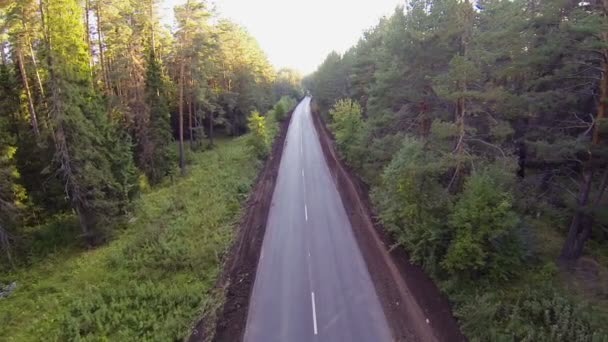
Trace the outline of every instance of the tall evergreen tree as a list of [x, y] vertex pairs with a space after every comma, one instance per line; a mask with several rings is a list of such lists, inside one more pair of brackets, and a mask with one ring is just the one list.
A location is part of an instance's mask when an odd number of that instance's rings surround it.
[[[111, 144], [104, 133], [109, 131], [106, 116], [100, 109], [99, 100], [93, 92], [87, 47], [84, 41], [84, 27], [81, 21], [83, 11], [75, 0], [42, 1], [41, 8], [45, 31], [47, 66], [49, 70], [50, 95], [49, 99], [55, 155], [53, 168], [63, 181], [66, 193], [74, 210], [78, 216], [82, 233], [89, 243], [94, 242], [110, 220], [119, 214], [124, 199], [115, 195], [124, 193], [123, 187], [128, 186], [117, 179], [113, 170], [128, 169], [133, 160], [114, 154], [116, 146]], [[122, 166], [114, 165], [122, 157]]]
[[173, 167], [173, 158], [174, 154], [171, 149], [171, 142], [172, 140], [170, 124], [170, 115], [166, 99], [166, 90], [164, 85], [160, 63], [151, 49], [149, 54], [146, 79], [146, 92], [147, 102], [150, 109], [150, 143], [145, 145], [148, 150], [140, 152], [142, 168], [150, 180], [153, 184], [159, 182], [162, 178], [170, 173]]

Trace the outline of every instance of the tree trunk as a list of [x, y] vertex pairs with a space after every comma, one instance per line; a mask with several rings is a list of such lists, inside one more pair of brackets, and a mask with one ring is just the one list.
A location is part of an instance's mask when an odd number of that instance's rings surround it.
[[[108, 96], [110, 93], [109, 74], [108, 76], [104, 54], [103, 41], [101, 29], [101, 20], [102, 20], [99, 2], [98, 0], [96, 7], [97, 29], [98, 41], [99, 55], [100, 61], [99, 59], [101, 69], [102, 77], [104, 84], [104, 93]], [[109, 116], [109, 110], [108, 113]]]
[[4, 42], [0, 42], [0, 56], [2, 64], [3, 65], [7, 65], [7, 61], [6, 50], [5, 52], [7, 42], [3, 41]]
[[[608, 50], [604, 57], [604, 62], [602, 63], [602, 67], [603, 73], [600, 82], [600, 95], [597, 114], [594, 127], [592, 144], [595, 146], [599, 145], [600, 141], [600, 131], [599, 127], [600, 123], [606, 116], [606, 111], [608, 103]], [[608, 37], [607, 40], [608, 43]]]
[[10, 249], [11, 249], [10, 236], [7, 231], [3, 228], [2, 223], [1, 221], [0, 224], [0, 251], [4, 251], [5, 254], [8, 261], [11, 266], [14, 266], [12, 257]]
[[150, 0], [149, 5], [149, 12], [151, 27], [150, 26], [151, 32], [151, 46], [152, 54], [156, 59], [155, 39], [154, 18], [154, 13], [153, 4], [154, 0]]
[[209, 146], [212, 147], [213, 147], [214, 144], [213, 139], [214, 118], [214, 114], [211, 110], [209, 113], [209, 136]]
[[[594, 217], [593, 212], [600, 202], [608, 182], [608, 171], [605, 171], [599, 190], [598, 196], [591, 209], [588, 206], [589, 196], [592, 188], [594, 167], [593, 164], [593, 151], [600, 143], [600, 122], [606, 117], [606, 113], [608, 98], [608, 50], [605, 50], [602, 65], [602, 75], [600, 81], [600, 95], [590, 149], [587, 163], [583, 167], [583, 179], [579, 196], [578, 206], [571, 223], [567, 237], [561, 252], [560, 259], [571, 260], [579, 258], [583, 251], [584, 245], [591, 234]], [[604, 33], [603, 38], [608, 42], [608, 33]]]
[[184, 89], [184, 71], [185, 67], [184, 58], [181, 59], [180, 65], [179, 88], [179, 113], [178, 117], [179, 133], [179, 164], [180, 170], [182, 175], [185, 175], [185, 170], [184, 147], [184, 126]]
[[[27, 28], [27, 22], [22, 19], [22, 24], [26, 33], [25, 38], [25, 42], [29, 51], [32, 65], [34, 69], [34, 73], [36, 78], [37, 87], [39, 92], [40, 98], [40, 104], [46, 109], [47, 107], [46, 98], [44, 89], [37, 62], [36, 57]], [[47, 115], [43, 117], [42, 123], [44, 128], [50, 128], [49, 118], [47, 112]]]
[[86, 0], [85, 3], [85, 14], [86, 36], [86, 40], [88, 49], [89, 59], [89, 65], [91, 73], [93, 72], [93, 51], [91, 39], [90, 26], [90, 13], [91, 9], [90, 4], [90, 0]]
[[35, 72], [37, 84], [40, 92], [41, 98], [41, 102], [44, 103], [45, 101], [45, 94], [40, 75], [38, 67], [38, 63], [37, 63], [33, 48], [31, 43], [28, 38], [28, 45], [32, 62]]
[[32, 127], [34, 133], [37, 138], [39, 137], [39, 132], [38, 121], [36, 112], [30, 89], [27, 75], [24, 63], [23, 53], [20, 45], [16, 47], [17, 51], [19, 68], [21, 75], [23, 86], [24, 86], [25, 94], [27, 98], [30, 115], [30, 120]]
[[192, 94], [190, 94], [188, 106], [188, 117], [189, 131], [190, 149], [194, 151], [194, 142], [195, 138], [194, 137], [193, 116], [193, 112], [192, 108], [193, 104], [193, 98]]
[[578, 258], [582, 253], [584, 245], [591, 232], [590, 217], [586, 207], [588, 203], [593, 177], [593, 172], [589, 170], [584, 171], [582, 176], [583, 180], [579, 195], [576, 212], [571, 222], [570, 228], [560, 256], [561, 259], [570, 260]]
[[[186, 55], [184, 50], [186, 45], [187, 37], [188, 18], [186, 18], [186, 22], [182, 38], [182, 41], [180, 45], [182, 50], [181, 53], [181, 57], [179, 73], [179, 142], [179, 163], [181, 174], [185, 175], [184, 140], [183, 142], [184, 134], [184, 95], [185, 69]], [[189, 5], [191, 1], [187, 0], [185, 6], [186, 14], [189, 15]]]
[[[456, 155], [456, 166], [453, 175], [447, 188], [448, 192], [452, 191], [452, 186], [456, 185], [457, 188], [462, 179], [461, 175], [463, 171], [462, 163], [461, 159], [464, 153], [464, 140], [466, 132], [465, 118], [466, 114], [466, 100], [463, 94], [456, 101], [455, 123], [458, 128], [459, 133], [453, 153]], [[470, 3], [466, 0], [463, 6], [463, 24], [466, 28], [460, 37], [460, 56], [465, 57], [467, 56], [468, 36], [468, 27], [470, 23], [469, 13], [470, 9]], [[467, 82], [466, 75], [461, 79], [457, 79], [457, 84], [458, 90], [464, 94], [467, 90]]]

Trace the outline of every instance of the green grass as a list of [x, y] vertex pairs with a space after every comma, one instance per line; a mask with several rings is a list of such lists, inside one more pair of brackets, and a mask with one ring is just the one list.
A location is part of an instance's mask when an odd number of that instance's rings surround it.
[[201, 314], [202, 308], [217, 306], [218, 296], [213, 296], [211, 290], [221, 269], [223, 258], [235, 234], [235, 228], [242, 203], [252, 186], [259, 165], [241, 138], [229, 142], [220, 141], [214, 150], [188, 155], [191, 162], [187, 176], [165, 184], [146, 193], [138, 200], [131, 219], [108, 245], [88, 251], [72, 247], [56, 250], [29, 266], [0, 274], [0, 283], [16, 281], [18, 288], [9, 298], [0, 300], [0, 341], [51, 341], [55, 340], [134, 341], [154, 340], [165, 341], [182, 339], [189, 334], [190, 328]]

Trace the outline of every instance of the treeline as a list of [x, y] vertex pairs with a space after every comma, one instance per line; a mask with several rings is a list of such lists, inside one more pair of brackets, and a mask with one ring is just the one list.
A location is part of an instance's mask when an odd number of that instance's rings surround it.
[[[304, 80], [333, 131], [342, 156], [372, 187], [373, 198], [383, 224], [409, 253], [411, 260], [423, 266], [455, 304], [455, 312], [465, 333], [474, 340], [592, 341], [608, 338], [600, 323], [608, 311], [605, 301], [596, 301], [600, 308], [581, 307], [576, 286], [565, 292], [557, 276], [576, 272], [578, 257], [591, 255], [601, 263], [591, 261], [593, 272], [604, 273], [608, 252], [608, 202], [605, 195], [608, 184], [608, 125], [606, 115], [608, 100], [608, 5], [601, 1], [553, 0], [549, 1], [511, 0], [462, 1], [452, 0], [413, 0], [364, 34], [358, 43], [342, 56], [332, 52], [314, 74]], [[553, 234], [559, 236], [559, 251], [549, 250]], [[584, 295], [592, 299], [596, 290], [592, 285]], [[587, 285], [604, 281], [586, 279]]]
[[239, 135], [246, 132], [248, 114], [255, 109], [265, 111], [283, 95], [299, 93], [297, 74], [287, 70], [277, 74], [256, 42], [243, 28], [216, 15], [206, 0], [189, 0], [174, 9], [177, 26], [171, 30], [160, 25], [156, 0], [2, 0], [0, 6], [0, 245], [3, 258], [10, 259], [20, 241], [24, 226], [40, 224], [53, 215], [64, 213], [77, 216], [83, 241], [90, 246], [106, 240], [116, 220], [124, 216], [142, 186], [159, 183], [164, 177], [174, 174], [179, 159], [180, 172], [185, 173], [184, 140], [189, 140], [191, 149], [202, 148], [202, 139], [209, 138], [208, 146], [213, 146], [214, 129], [222, 129], [222, 134]]

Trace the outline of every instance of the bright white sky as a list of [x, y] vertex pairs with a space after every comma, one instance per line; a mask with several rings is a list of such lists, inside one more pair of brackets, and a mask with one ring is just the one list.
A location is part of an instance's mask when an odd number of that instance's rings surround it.
[[[296, 69], [305, 75], [314, 71], [317, 67], [332, 50], [342, 53], [357, 42], [365, 30], [377, 24], [380, 17], [391, 14], [397, 5], [404, 4], [405, 0], [214, 0], [221, 17], [228, 18], [244, 26], [257, 40], [275, 68], [288, 67]], [[173, 14], [172, 6], [186, 2], [184, 0], [163, 0], [161, 7], [161, 14], [164, 23], [171, 23]]]

